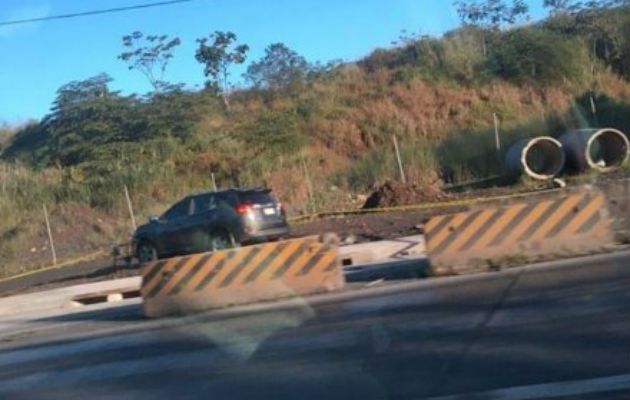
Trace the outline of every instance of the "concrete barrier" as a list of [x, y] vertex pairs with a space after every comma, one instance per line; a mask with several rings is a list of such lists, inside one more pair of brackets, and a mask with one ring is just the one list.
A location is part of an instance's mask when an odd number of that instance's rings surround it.
[[181, 314], [227, 306], [342, 289], [345, 283], [339, 263], [338, 248], [338, 239], [327, 236], [322, 239], [316, 236], [302, 238], [172, 258], [158, 261], [143, 267], [141, 293], [143, 300], [143, 311], [146, 316], [155, 317], [173, 314]]
[[615, 234], [615, 241], [621, 244], [630, 244], [630, 179], [613, 180], [604, 182], [598, 185], [605, 195], [607, 202], [607, 208], [613, 221], [612, 228]]
[[558, 192], [551, 196], [533, 197], [509, 204], [472, 208], [468, 211], [431, 218], [425, 225], [427, 248], [433, 273], [440, 275], [468, 272], [475, 270], [496, 268], [511, 261], [530, 261], [541, 255], [567, 256], [573, 254], [581, 254], [600, 249], [614, 241], [611, 226], [612, 222], [607, 209], [604, 194], [596, 188], [588, 187], [572, 191]]

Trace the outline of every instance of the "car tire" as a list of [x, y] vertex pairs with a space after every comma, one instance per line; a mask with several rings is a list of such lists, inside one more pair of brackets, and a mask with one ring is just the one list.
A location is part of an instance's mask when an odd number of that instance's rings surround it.
[[212, 251], [214, 251], [231, 248], [235, 247], [236, 243], [233, 235], [228, 231], [224, 229], [219, 229], [212, 232], [210, 236], [210, 246]]
[[146, 241], [144, 241], [139, 244], [137, 248], [136, 255], [140, 264], [145, 264], [157, 260], [157, 251], [154, 245]]

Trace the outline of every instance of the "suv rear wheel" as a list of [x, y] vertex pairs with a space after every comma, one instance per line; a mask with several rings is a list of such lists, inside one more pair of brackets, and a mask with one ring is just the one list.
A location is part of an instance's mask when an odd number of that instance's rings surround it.
[[157, 259], [157, 251], [155, 247], [151, 243], [144, 241], [138, 245], [136, 254], [139, 262], [142, 264], [147, 263], [153, 261]]
[[235, 241], [233, 235], [224, 229], [220, 229], [212, 232], [210, 239], [211, 248], [213, 251], [235, 247]]

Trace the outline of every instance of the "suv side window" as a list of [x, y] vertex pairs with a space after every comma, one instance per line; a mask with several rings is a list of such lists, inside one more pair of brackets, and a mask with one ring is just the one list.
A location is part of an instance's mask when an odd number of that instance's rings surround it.
[[191, 206], [191, 213], [196, 214], [202, 213], [214, 209], [217, 205], [215, 196], [207, 194], [203, 195], [197, 196], [193, 199], [193, 203]]
[[188, 215], [190, 204], [190, 199], [186, 199], [179, 202], [174, 205], [167, 211], [163, 214], [162, 218], [168, 221], [183, 217]]

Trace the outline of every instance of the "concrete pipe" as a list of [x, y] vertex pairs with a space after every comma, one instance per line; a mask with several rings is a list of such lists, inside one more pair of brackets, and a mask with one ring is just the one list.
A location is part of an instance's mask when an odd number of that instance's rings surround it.
[[621, 131], [610, 128], [604, 128], [600, 129], [583, 129], [570, 131], [561, 136], [560, 140], [564, 147], [567, 159], [567, 167], [576, 172], [582, 172], [590, 168], [603, 172], [613, 170], [621, 166], [628, 159], [630, 152], [630, 145], [628, 139]]
[[533, 179], [542, 180], [552, 179], [556, 175], [562, 171], [565, 161], [565, 155], [561, 143], [552, 137], [542, 136], [533, 138], [520, 140], [512, 145], [508, 151], [506, 160], [509, 170], [514, 174], [525, 174]]

